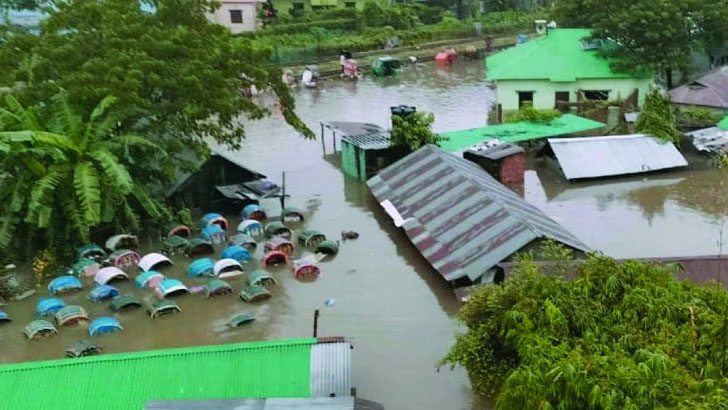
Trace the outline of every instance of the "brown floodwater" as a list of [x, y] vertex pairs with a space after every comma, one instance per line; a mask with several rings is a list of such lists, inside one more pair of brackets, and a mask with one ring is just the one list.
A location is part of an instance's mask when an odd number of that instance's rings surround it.
[[[421, 257], [402, 232], [395, 228], [362, 182], [343, 176], [336, 157], [323, 157], [320, 141], [306, 141], [296, 134], [273, 108], [272, 117], [247, 124], [247, 138], [241, 151], [230, 153], [235, 159], [279, 182], [285, 170], [289, 203], [306, 211], [305, 227], [319, 229], [335, 240], [343, 229], [359, 231], [360, 239], [343, 242], [338, 255], [321, 263], [322, 276], [313, 282], [298, 282], [286, 268], [272, 271], [279, 282], [269, 301], [247, 305], [235, 297], [243, 281], [231, 279], [235, 294], [209, 300], [198, 294], [175, 297], [183, 313], [152, 320], [142, 309], [116, 315], [125, 327], [122, 332], [93, 338], [107, 352], [115, 352], [293, 337], [311, 336], [313, 310], [329, 297], [335, 299], [335, 305], [321, 310], [319, 336], [347, 336], [353, 340], [353, 382], [360, 396], [382, 402], [389, 409], [490, 409], [491, 402], [473, 396], [468, 379], [463, 369], [437, 371], [436, 364], [452, 344], [459, 327], [453, 318], [458, 307], [451, 289]], [[605, 180], [591, 183], [568, 184], [550, 162], [535, 159], [526, 176], [525, 197], [593, 247], [618, 257], [689, 255], [717, 253], [718, 226], [726, 213], [726, 190], [721, 187], [722, 176], [712, 168], [662, 173], [644, 177]], [[320, 90], [296, 90], [298, 115], [315, 131], [320, 130], [319, 121], [365, 121], [389, 126], [389, 106], [407, 104], [435, 113], [437, 132], [482, 126], [495, 92], [485, 85], [483, 62], [460, 62], [444, 70], [428, 64], [407, 67], [401, 77], [381, 79], [367, 78], [357, 83], [326, 82]], [[2, 307], [15, 321], [0, 328], [0, 363], [59, 358], [70, 344], [88, 337], [84, 326], [60, 329], [60, 335], [31, 343], [22, 336], [22, 327], [33, 318], [37, 296]], [[112, 314], [106, 303], [96, 304], [86, 300], [91, 284], [82, 292], [63, 296], [65, 302], [83, 305], [93, 317]], [[222, 331], [224, 320], [236, 311], [252, 314], [257, 321], [235, 331]], [[177, 256], [174, 267], [161, 269], [166, 275], [180, 278], [190, 286], [205, 282], [185, 277], [186, 260]], [[143, 299], [151, 292], [133, 288], [133, 283], [120, 283], [118, 287]], [[263, 203], [274, 216], [281, 210], [275, 200]], [[262, 252], [259, 248], [246, 270], [256, 269]], [[153, 249], [155, 244], [147, 243], [145, 249]]]

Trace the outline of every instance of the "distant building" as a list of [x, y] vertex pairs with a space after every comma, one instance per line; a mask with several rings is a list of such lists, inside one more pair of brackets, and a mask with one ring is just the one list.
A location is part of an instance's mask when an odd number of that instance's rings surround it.
[[334, 8], [355, 8], [362, 11], [367, 1], [374, 1], [372, 0], [271, 0], [274, 6], [279, 15], [296, 15], [306, 12], [322, 10]]
[[697, 107], [709, 109], [717, 113], [723, 113], [728, 112], [728, 66], [724, 66], [706, 75], [669, 91], [672, 103], [682, 107]]
[[213, 13], [208, 13], [208, 20], [224, 26], [230, 29], [234, 33], [253, 31], [259, 27], [258, 4], [264, 2], [264, 0], [216, 0], [220, 3], [220, 7]]
[[645, 95], [653, 81], [652, 74], [634, 75], [613, 72], [610, 68], [610, 61], [602, 58], [597, 54], [602, 43], [598, 41], [585, 41], [592, 33], [587, 29], [560, 29], [549, 29], [546, 34], [525, 43], [488, 57], [486, 61], [487, 69], [487, 79], [494, 82], [496, 86], [498, 120], [502, 122], [503, 112], [518, 110], [524, 103], [529, 103], [538, 109], [564, 108], [584, 100], [605, 100], [626, 99], [636, 92], [638, 105], [643, 105]]

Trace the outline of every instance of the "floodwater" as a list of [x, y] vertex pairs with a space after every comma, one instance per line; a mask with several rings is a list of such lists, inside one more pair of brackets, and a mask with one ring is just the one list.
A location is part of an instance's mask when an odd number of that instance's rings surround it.
[[[282, 338], [311, 336], [313, 310], [329, 297], [336, 305], [323, 309], [319, 323], [319, 336], [346, 336], [353, 340], [353, 382], [359, 396], [381, 402], [389, 409], [491, 409], [490, 401], [474, 397], [464, 370], [435, 369], [438, 361], [449, 349], [459, 328], [453, 318], [458, 307], [449, 285], [434, 272], [375, 202], [365, 184], [341, 174], [336, 156], [322, 157], [321, 142], [304, 140], [286, 125], [275, 109], [272, 117], [246, 125], [248, 137], [240, 152], [231, 153], [237, 160], [279, 182], [285, 170], [288, 204], [304, 209], [307, 227], [320, 230], [336, 240], [343, 229], [360, 232], [358, 240], [342, 242], [338, 256], [321, 263], [323, 275], [314, 282], [298, 282], [285, 267], [273, 272], [279, 282], [270, 300], [254, 305], [244, 304], [233, 295], [207, 300], [201, 294], [176, 297], [183, 313], [152, 320], [141, 309], [117, 315], [125, 327], [122, 332], [94, 338], [108, 352], [114, 352]], [[725, 178], [713, 169], [686, 170], [640, 177], [575, 184], [568, 183], [548, 161], [534, 160], [526, 176], [525, 197], [593, 247], [616, 257], [691, 255], [718, 253], [718, 230], [726, 211], [727, 190], [720, 187]], [[402, 77], [382, 79], [367, 78], [357, 83], [326, 82], [321, 90], [296, 90], [297, 112], [314, 131], [320, 132], [319, 121], [364, 121], [389, 126], [389, 106], [407, 104], [436, 114], [436, 132], [482, 126], [495, 93], [484, 84], [484, 66], [479, 62], [460, 62], [446, 70], [427, 64], [407, 67]], [[0, 363], [59, 358], [67, 346], [87, 336], [84, 326], [62, 329], [58, 336], [34, 342], [23, 340], [22, 327], [33, 318], [36, 297], [3, 308], [15, 321], [0, 328]], [[82, 292], [62, 297], [68, 303], [79, 303], [94, 317], [112, 314], [106, 304], [94, 304], [85, 299], [90, 286]], [[235, 331], [220, 331], [226, 318], [237, 311], [254, 315], [257, 322]], [[187, 261], [177, 257], [175, 267], [163, 269], [163, 273], [181, 278], [189, 285], [201, 284], [183, 274]], [[130, 282], [118, 287], [143, 299], [150, 291], [134, 289]], [[266, 202], [270, 214], [276, 215], [280, 208], [276, 202]], [[237, 294], [243, 281], [230, 280]], [[247, 270], [255, 269], [258, 262], [249, 262]], [[260, 248], [253, 259], [260, 260]]]

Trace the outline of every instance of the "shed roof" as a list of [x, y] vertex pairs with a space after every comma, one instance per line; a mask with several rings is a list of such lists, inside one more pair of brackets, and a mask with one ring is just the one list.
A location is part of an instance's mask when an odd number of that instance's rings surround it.
[[670, 96], [672, 103], [728, 109], [728, 66], [724, 66], [700, 78], [669, 91]]
[[[118, 410], [141, 409], [148, 400], [174, 400], [207, 398], [272, 397], [311, 397], [311, 348], [317, 339], [300, 339], [232, 344], [105, 355], [84, 358], [22, 363], [0, 366], [0, 395], [3, 399], [3, 410], [71, 409], [78, 410]], [[37, 386], [31, 394], [17, 394], [27, 390], [27, 386]]]
[[187, 170], [178, 170], [175, 181], [165, 188], [164, 195], [167, 199], [174, 194], [185, 189], [189, 185], [195, 182], [193, 177], [197, 174], [206, 172], [204, 168], [208, 167], [218, 169], [228, 166], [234, 169], [238, 169], [245, 180], [250, 181], [258, 179], [265, 179], [266, 176], [258, 172], [248, 168], [242, 165], [225, 154], [218, 152], [213, 152], [207, 160], [203, 160], [190, 151], [187, 155], [190, 161], [193, 161], [197, 171], [191, 172]]
[[570, 114], [564, 114], [548, 123], [544, 122], [521, 122], [492, 125], [484, 127], [441, 133], [440, 135], [449, 139], [439, 144], [442, 149], [449, 152], [454, 152], [491, 139], [499, 139], [505, 142], [515, 143], [534, 139], [572, 134], [600, 128], [606, 124]]
[[176, 401], [154, 401], [147, 403], [143, 410], [282, 410], [286, 409], [297, 410], [385, 410], [381, 404], [362, 399], [349, 396], [350, 397], [303, 398], [286, 399], [274, 398], [255, 398], [228, 400], [198, 400]]
[[[589, 250], [586, 245], [549, 217], [498, 182], [475, 164], [447, 153], [432, 145], [428, 145], [387, 167], [367, 182], [373, 193], [394, 220], [399, 220], [407, 235], [420, 252], [445, 279], [450, 280], [467, 277], [474, 281], [486, 274], [489, 269], [537, 238], [552, 238], [576, 249]], [[483, 277], [483, 281], [490, 281], [493, 277]]]
[[556, 138], [548, 140], [567, 179], [579, 179], [642, 173], [665, 169], [688, 166], [687, 162], [671, 142], [663, 142], [647, 135], [635, 134], [630, 135], [577, 138]]
[[[600, 57], [597, 50], [587, 50], [582, 47], [582, 40], [590, 36], [592, 32], [588, 29], [572, 29], [560, 28], [549, 30], [547, 34], [536, 38], [530, 41], [491, 56], [486, 59], [488, 80], [515, 80], [532, 79], [547, 80], [557, 82], [569, 82], [581, 79], [613, 79], [634, 78], [634, 74], [614, 73], [610, 68], [610, 60]], [[643, 78], [649, 78], [649, 75], [642, 75]]]
[[376, 124], [357, 122], [330, 122], [325, 123], [326, 127], [341, 134], [342, 139], [362, 149], [382, 149], [390, 147], [390, 136], [388, 131]]

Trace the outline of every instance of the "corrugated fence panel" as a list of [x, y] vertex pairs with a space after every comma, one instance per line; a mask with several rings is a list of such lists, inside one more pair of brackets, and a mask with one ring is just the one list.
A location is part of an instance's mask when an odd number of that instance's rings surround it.
[[323, 343], [312, 346], [311, 351], [311, 373], [310, 377], [311, 393], [311, 397], [328, 397], [332, 395], [339, 396], [349, 396], [351, 389], [351, 345], [347, 342], [340, 343]]

